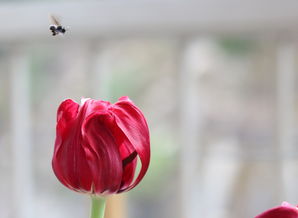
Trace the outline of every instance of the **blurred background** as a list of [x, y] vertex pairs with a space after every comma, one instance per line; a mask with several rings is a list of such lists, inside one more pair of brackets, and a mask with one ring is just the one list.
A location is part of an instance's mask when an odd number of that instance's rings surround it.
[[[115, 102], [120, 96], [128, 95], [141, 109], [147, 118], [151, 132], [152, 156], [150, 169], [140, 185], [128, 193], [110, 198], [106, 218], [251, 218], [264, 210], [279, 205], [283, 200], [298, 205], [297, 177], [298, 173], [298, 119], [297, 73], [298, 1], [259, 0], [243, 1], [233, 0], [163, 1], [128, 0], [74, 1], [70, 0], [40, 1], [2, 1], [0, 6], [0, 96], [0, 218], [79, 218], [88, 217], [90, 204], [88, 196], [72, 192], [60, 184], [52, 172], [51, 163], [55, 137], [56, 111], [62, 99], [71, 98], [79, 102], [81, 97], [97, 98]], [[53, 37], [49, 30], [49, 13], [59, 16], [63, 25], [70, 28], [65, 35]]]

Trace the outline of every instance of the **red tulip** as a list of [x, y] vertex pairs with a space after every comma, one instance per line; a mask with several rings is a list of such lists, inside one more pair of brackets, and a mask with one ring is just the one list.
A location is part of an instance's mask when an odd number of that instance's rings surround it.
[[[58, 109], [57, 115], [56, 138], [52, 166], [55, 174], [62, 184], [71, 189], [78, 192], [101, 195], [124, 192], [134, 188], [143, 178], [148, 168], [150, 160], [150, 149], [149, 130], [144, 116], [128, 97], [122, 97], [115, 104], [105, 101], [89, 99], [84, 99], [80, 105], [70, 99], [63, 101]], [[138, 174], [135, 179], [136, 169], [138, 158], [142, 165]]]
[[254, 218], [298, 218], [298, 208], [293, 206], [286, 202], [283, 202], [281, 206], [276, 207], [266, 211], [259, 215]]

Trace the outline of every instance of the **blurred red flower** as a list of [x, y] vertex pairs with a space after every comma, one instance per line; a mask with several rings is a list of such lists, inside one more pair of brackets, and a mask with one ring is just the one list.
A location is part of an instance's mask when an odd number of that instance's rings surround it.
[[[83, 99], [80, 105], [70, 99], [63, 101], [58, 109], [57, 115], [56, 138], [52, 166], [55, 174], [62, 184], [71, 189], [78, 192], [101, 195], [124, 192], [134, 188], [143, 178], [148, 168], [150, 160], [150, 147], [149, 130], [144, 115], [133, 103], [128, 97], [122, 97], [115, 104], [105, 101], [89, 99]], [[138, 174], [135, 179], [136, 167], [139, 158], [142, 165]]]
[[254, 218], [298, 218], [298, 208], [289, 204], [290, 203], [284, 202], [283, 201], [282, 205], [268, 210], [257, 216]]

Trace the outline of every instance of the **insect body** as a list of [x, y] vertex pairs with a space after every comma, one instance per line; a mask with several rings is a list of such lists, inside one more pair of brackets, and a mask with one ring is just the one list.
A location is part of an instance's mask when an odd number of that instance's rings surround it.
[[66, 31], [66, 30], [60, 23], [56, 17], [52, 15], [50, 15], [51, 23], [53, 24], [51, 24], [49, 29], [51, 30], [53, 36], [61, 34], [63, 35]]
[[49, 29], [52, 31], [52, 35], [54, 36], [59, 34], [63, 34], [67, 31], [66, 30], [64, 27], [60, 26], [51, 25]]

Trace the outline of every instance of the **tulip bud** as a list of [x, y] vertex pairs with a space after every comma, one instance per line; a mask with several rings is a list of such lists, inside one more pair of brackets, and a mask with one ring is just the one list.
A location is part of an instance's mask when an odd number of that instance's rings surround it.
[[290, 203], [284, 202], [283, 201], [282, 205], [268, 210], [257, 216], [254, 218], [298, 218], [298, 208], [289, 204]]
[[[133, 103], [128, 97], [122, 97], [115, 104], [105, 101], [89, 99], [85, 99], [79, 104], [70, 99], [63, 101], [58, 109], [57, 115], [56, 138], [52, 165], [54, 173], [61, 183], [70, 189], [78, 192], [96, 195], [104, 195], [124, 192], [134, 188], [143, 178], [148, 168], [150, 160], [150, 149], [149, 130], [144, 115]], [[142, 165], [136, 177], [136, 168], [138, 161]]]

